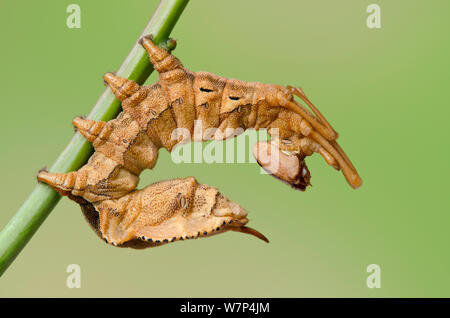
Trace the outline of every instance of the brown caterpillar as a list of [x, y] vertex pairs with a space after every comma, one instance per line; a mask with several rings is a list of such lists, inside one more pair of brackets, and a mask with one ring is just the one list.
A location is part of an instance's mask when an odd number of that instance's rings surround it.
[[[47, 183], [59, 192], [80, 203], [89, 222], [100, 236], [115, 245], [137, 247], [153, 246], [182, 239], [199, 237], [230, 230], [252, 234], [262, 239], [267, 240], [262, 234], [245, 226], [247, 222], [246, 213], [241, 207], [227, 199], [214, 188], [198, 184], [194, 178], [176, 179], [151, 185], [141, 190], [136, 190], [140, 173], [145, 169], [154, 167], [158, 156], [158, 150], [163, 147], [170, 151], [180, 140], [173, 137], [173, 130], [183, 128], [193, 134], [195, 123], [201, 123], [202, 140], [212, 138], [227, 139], [227, 128], [258, 129], [277, 129], [279, 136], [276, 140], [255, 144], [254, 153], [258, 162], [276, 177], [302, 191], [309, 185], [310, 175], [303, 158], [317, 151], [328, 164], [342, 171], [350, 186], [357, 189], [362, 182], [354, 167], [336, 141], [338, 135], [300, 88], [286, 87], [223, 78], [207, 72], [194, 73], [184, 68], [181, 62], [167, 51], [155, 45], [150, 36], [141, 39], [141, 43], [147, 51], [151, 62], [159, 74], [158, 82], [150, 86], [140, 86], [133, 81], [118, 77], [111, 73], [105, 75], [104, 80], [122, 103], [123, 110], [116, 119], [106, 122], [99, 122], [79, 117], [73, 120], [74, 127], [93, 144], [95, 151], [85, 166], [77, 171], [65, 174], [40, 171], [37, 180]], [[312, 110], [314, 115], [294, 99], [294, 95], [303, 100]], [[208, 137], [206, 131], [216, 127], [221, 134]], [[275, 153], [279, 161], [275, 169], [269, 163]]]

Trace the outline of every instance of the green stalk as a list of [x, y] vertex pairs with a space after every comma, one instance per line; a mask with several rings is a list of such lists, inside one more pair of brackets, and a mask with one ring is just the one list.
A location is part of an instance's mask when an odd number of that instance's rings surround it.
[[[0, 233], [0, 277], [21, 251], [61, 198], [59, 194], [46, 185], [38, 183], [34, 189], [13, 217]], [[143, 32], [141, 36], [153, 33], [155, 43], [165, 42], [189, 0], [162, 0]], [[93, 151], [91, 144], [87, 141], [77, 132], [49, 170], [53, 172], [67, 172], [76, 170], [86, 163]], [[144, 83], [153, 70], [152, 66], [145, 51], [137, 42], [117, 72], [118, 76], [131, 79], [140, 84]], [[109, 89], [106, 89], [97, 102], [88, 117], [94, 120], [108, 121], [116, 117], [121, 110], [120, 103]]]

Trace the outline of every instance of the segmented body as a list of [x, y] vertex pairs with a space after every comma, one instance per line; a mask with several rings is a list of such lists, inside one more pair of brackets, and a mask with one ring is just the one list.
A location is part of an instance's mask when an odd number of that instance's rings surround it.
[[[168, 213], [169, 207], [146, 210], [143, 204], [158, 197], [152, 186], [136, 191], [140, 173], [145, 169], [153, 168], [157, 160], [159, 149], [163, 147], [170, 151], [181, 139], [173, 132], [181, 128], [186, 130], [190, 136], [201, 136], [196, 140], [221, 139], [236, 135], [236, 129], [266, 129], [276, 128], [279, 140], [268, 144], [272, 152], [280, 152], [281, 168], [272, 172], [275, 176], [297, 188], [304, 190], [309, 183], [309, 173], [303, 160], [314, 152], [320, 153], [328, 163], [338, 169], [342, 169], [350, 185], [357, 187], [362, 183], [353, 166], [335, 141], [337, 134], [312, 104], [316, 117], [295, 102], [291, 88], [225, 78], [206, 72], [194, 73], [184, 68], [180, 61], [166, 51], [153, 44], [150, 38], [143, 38], [143, 44], [149, 54], [150, 60], [159, 74], [159, 82], [150, 86], [140, 86], [134, 82], [109, 73], [105, 75], [105, 81], [122, 103], [123, 110], [116, 119], [106, 122], [98, 122], [79, 117], [74, 119], [73, 124], [94, 146], [95, 151], [87, 164], [77, 171], [66, 174], [39, 172], [38, 179], [49, 184], [61, 193], [81, 202], [87, 215], [94, 210], [100, 213], [100, 218], [91, 222], [97, 222], [96, 231], [104, 237], [107, 233], [109, 240], [116, 244], [123, 244], [139, 239], [146, 242], [149, 234], [153, 244], [155, 239], [164, 243], [184, 237], [198, 237], [202, 227], [209, 230], [216, 228], [216, 222], [235, 222], [237, 217], [223, 220], [212, 212], [215, 205], [210, 205], [208, 219], [196, 219], [195, 233], [179, 230], [179, 224], [189, 224], [189, 218], [177, 218], [174, 213]], [[177, 195], [186, 198], [182, 192], [176, 195], [167, 190], [165, 196], [168, 202], [172, 202]], [[192, 195], [197, 183], [194, 178], [189, 187]], [[309, 102], [300, 90], [296, 95]], [[246, 224], [240, 218], [236, 229]], [[185, 215], [196, 215], [191, 207]], [[217, 204], [218, 193], [216, 189], [213, 201]], [[146, 215], [145, 222], [135, 221]], [[178, 227], [178, 231], [170, 231], [171, 226]], [[181, 181], [171, 182], [171, 188]], [[112, 208], [119, 214], [109, 214]], [[228, 214], [234, 215], [228, 205]], [[165, 225], [155, 232], [160, 224]], [[162, 231], [173, 234], [164, 235]]]

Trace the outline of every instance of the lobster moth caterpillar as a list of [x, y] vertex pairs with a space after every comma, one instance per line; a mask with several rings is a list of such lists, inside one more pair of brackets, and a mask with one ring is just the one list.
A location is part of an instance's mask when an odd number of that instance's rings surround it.
[[[186, 129], [193, 135], [196, 123], [200, 122], [202, 133], [212, 128], [222, 133], [213, 135], [215, 139], [225, 139], [227, 129], [267, 129], [273, 140], [256, 144], [253, 152], [258, 163], [275, 177], [297, 189], [303, 191], [309, 186], [311, 176], [304, 159], [318, 152], [331, 167], [341, 171], [351, 187], [358, 188], [363, 183], [354, 166], [337, 142], [338, 134], [300, 88], [227, 79], [207, 72], [191, 72], [174, 56], [164, 49], [154, 44], [150, 35], [141, 39], [141, 43], [148, 53], [151, 62], [159, 75], [158, 83], [148, 86], [141, 86], [133, 81], [108, 73], [103, 77], [106, 83], [121, 102], [123, 111], [114, 119], [107, 122], [95, 121], [82, 117], [76, 117], [72, 124], [93, 146], [95, 151], [87, 163], [77, 171], [66, 173], [53, 173], [43, 170], [38, 173], [38, 179], [80, 204], [88, 222], [99, 236], [113, 245], [138, 248], [157, 246], [171, 242], [207, 236], [228, 231], [235, 231], [251, 234], [267, 242], [262, 234], [246, 226], [248, 220], [245, 210], [222, 195], [215, 188], [200, 184], [192, 177], [159, 182], [138, 190], [139, 175], [145, 169], [151, 169], [155, 166], [160, 148], [165, 148], [170, 152], [181, 140], [172, 137], [176, 128]], [[294, 96], [300, 98], [313, 112], [295, 100]], [[207, 140], [202, 137], [198, 141]]]

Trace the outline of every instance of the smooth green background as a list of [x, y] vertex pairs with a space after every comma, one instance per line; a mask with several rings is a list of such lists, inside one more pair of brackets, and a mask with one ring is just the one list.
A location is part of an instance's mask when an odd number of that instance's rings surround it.
[[[449, 115], [449, 1], [387, 0], [218, 1], [192, 0], [172, 34], [179, 41], [175, 53], [192, 71], [203, 70], [243, 80], [301, 86], [340, 133], [340, 142], [357, 167], [364, 181], [363, 188], [352, 190], [342, 176], [326, 165], [320, 157], [314, 156], [308, 160], [314, 186], [303, 193], [295, 191], [267, 175], [260, 174], [257, 164], [174, 164], [166, 151], [162, 151], [156, 168], [143, 174], [141, 184], [146, 185], [158, 180], [193, 175], [201, 182], [215, 186], [250, 212], [250, 225], [270, 237], [270, 244], [236, 233], [228, 233], [211, 238], [177, 243], [158, 248], [139, 251], [108, 246], [96, 237], [85, 222], [77, 205], [64, 198], [0, 280], [0, 296], [117, 297], [273, 296], [300, 297], [320, 296], [363, 297], [450, 296], [449, 213], [448, 185], [449, 169], [448, 119]], [[0, 84], [2, 117], [1, 124], [1, 201], [0, 226], [6, 224], [34, 186], [36, 170], [52, 163], [74, 133], [70, 121], [74, 116], [87, 114], [104, 88], [102, 79], [103, 73], [117, 69], [157, 5], [157, 1], [86, 1], [36, 1], [22, 2], [0, 0], [1, 73]], [[374, 30], [366, 27], [366, 8], [371, 2], [381, 5], [382, 29]], [[68, 29], [66, 8], [69, 3], [79, 3], [82, 11], [82, 29]], [[66, 266], [79, 263], [82, 273], [81, 289], [66, 288]], [[368, 289], [366, 267], [372, 263], [381, 265], [381, 289]]]

